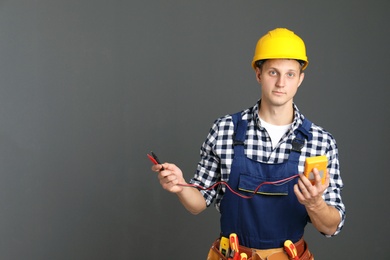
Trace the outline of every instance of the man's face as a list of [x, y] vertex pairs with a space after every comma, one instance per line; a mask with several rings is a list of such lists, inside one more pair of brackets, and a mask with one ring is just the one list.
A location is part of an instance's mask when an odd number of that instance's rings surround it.
[[271, 59], [264, 62], [261, 69], [256, 67], [256, 73], [257, 81], [261, 84], [262, 92], [262, 104], [265, 103], [271, 106], [279, 106], [288, 105], [292, 104], [293, 99], [298, 89], [304, 78], [304, 73], [301, 72], [301, 67], [299, 63], [295, 60], [281, 59]]

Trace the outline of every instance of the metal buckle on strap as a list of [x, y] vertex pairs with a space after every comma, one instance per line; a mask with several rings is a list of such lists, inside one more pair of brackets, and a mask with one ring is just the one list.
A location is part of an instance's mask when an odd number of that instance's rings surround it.
[[301, 150], [303, 147], [305, 143], [305, 140], [297, 138], [294, 138], [292, 142], [292, 150], [297, 152], [301, 152]]
[[244, 145], [244, 141], [234, 140], [233, 142], [233, 146], [242, 145]]

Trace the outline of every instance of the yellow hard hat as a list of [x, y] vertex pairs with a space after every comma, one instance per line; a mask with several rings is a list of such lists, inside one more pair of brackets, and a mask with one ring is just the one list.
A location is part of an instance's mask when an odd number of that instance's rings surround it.
[[252, 63], [252, 66], [255, 70], [256, 66], [256, 61], [270, 59], [293, 59], [303, 61], [302, 70], [306, 68], [308, 64], [308, 59], [306, 55], [306, 50], [305, 45], [302, 39], [291, 31], [285, 28], [277, 28], [269, 32], [258, 40], [256, 47], [255, 52]]

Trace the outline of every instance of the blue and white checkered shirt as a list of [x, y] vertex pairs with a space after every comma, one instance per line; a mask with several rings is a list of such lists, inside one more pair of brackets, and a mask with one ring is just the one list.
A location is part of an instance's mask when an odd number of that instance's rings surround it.
[[[233, 144], [234, 127], [231, 115], [227, 115], [219, 118], [215, 121], [205, 141], [202, 145], [200, 152], [201, 159], [198, 164], [196, 173], [190, 182], [205, 187], [209, 187], [219, 181], [223, 181], [228, 182], [234, 153]], [[276, 147], [273, 149], [271, 140], [265, 128], [261, 126], [259, 115], [258, 116], [259, 101], [252, 107], [242, 111], [242, 118], [248, 121], [248, 128], [246, 134], [246, 140], [244, 146], [246, 156], [256, 161], [270, 164], [281, 163], [288, 159], [290, 151], [292, 147], [291, 143], [295, 136], [294, 132], [303, 122], [304, 117], [299, 111], [296, 105], [294, 104], [295, 117], [291, 127], [281, 139]], [[341, 220], [338, 229], [334, 235], [338, 234], [344, 225], [345, 215], [345, 207], [342, 201], [340, 193], [343, 187], [343, 183], [340, 175], [338, 153], [336, 142], [332, 135], [319, 126], [312, 124], [311, 130], [312, 136], [312, 140], [305, 143], [305, 145], [301, 150], [298, 169], [299, 173], [303, 173], [304, 169], [304, 165], [306, 157], [322, 155], [326, 155], [328, 159], [328, 168], [330, 175], [330, 183], [328, 189], [324, 192], [323, 197], [327, 204], [335, 207], [340, 212]], [[218, 209], [226, 188], [224, 185], [219, 185], [218, 188], [211, 190], [201, 190], [208, 207], [215, 200], [216, 209]]]

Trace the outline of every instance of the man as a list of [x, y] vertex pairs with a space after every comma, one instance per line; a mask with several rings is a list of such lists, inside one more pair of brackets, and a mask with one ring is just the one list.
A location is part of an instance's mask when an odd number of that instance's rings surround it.
[[[303, 239], [304, 229], [308, 221], [319, 231], [329, 237], [338, 234], [344, 225], [345, 207], [341, 199], [341, 192], [343, 185], [340, 175], [337, 145], [332, 135], [319, 126], [312, 123], [302, 115], [293, 101], [295, 95], [305, 76], [304, 71], [308, 64], [305, 45], [301, 38], [288, 29], [278, 28], [269, 32], [258, 41], [252, 63], [258, 83], [261, 85], [261, 96], [259, 101], [252, 107], [235, 114], [222, 117], [215, 121], [200, 151], [201, 158], [194, 176], [189, 185], [183, 177], [181, 170], [173, 164], [167, 163], [153, 166], [151, 170], [159, 172], [158, 177], [163, 188], [177, 195], [180, 201], [189, 212], [197, 215], [214, 202], [221, 215], [221, 237], [228, 237], [233, 233], [237, 234], [242, 251], [248, 251], [254, 259], [289, 259], [283, 249], [284, 242], [290, 240], [296, 245], [300, 259], [314, 259]], [[328, 161], [326, 179], [323, 185], [318, 169], [313, 170], [315, 180], [314, 184], [303, 175], [306, 158], [325, 155]], [[220, 259], [221, 255], [218, 251], [219, 239], [209, 252], [208, 259]], [[215, 185], [221, 182], [228, 184]]]

